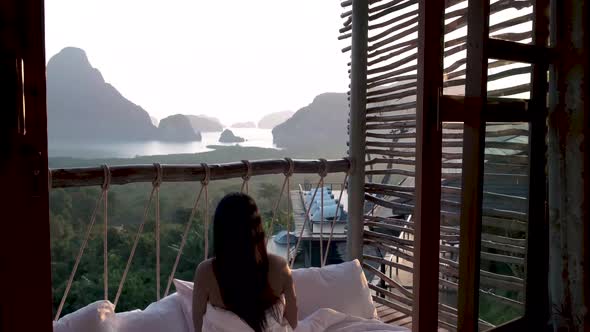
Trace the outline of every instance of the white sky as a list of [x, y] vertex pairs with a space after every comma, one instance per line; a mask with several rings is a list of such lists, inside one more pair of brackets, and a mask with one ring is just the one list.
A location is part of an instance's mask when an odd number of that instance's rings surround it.
[[228, 0], [224, 1], [202, 0], [46, 0], [46, 60], [65, 47], [74, 46], [85, 50], [93, 67], [99, 69], [105, 79], [121, 92], [126, 98], [139, 105], [158, 119], [177, 113], [190, 114], [205, 114], [218, 117], [226, 126], [238, 121], [258, 121], [264, 114], [285, 110], [295, 111], [311, 102], [316, 95], [326, 92], [345, 92], [349, 83], [347, 63], [350, 56], [339, 51], [350, 41], [337, 41], [338, 30], [342, 25], [340, 1], [336, 0]]

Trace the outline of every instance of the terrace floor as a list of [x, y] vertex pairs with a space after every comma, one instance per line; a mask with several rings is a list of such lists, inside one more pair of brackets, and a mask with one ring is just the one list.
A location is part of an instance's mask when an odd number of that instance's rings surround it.
[[[304, 205], [300, 190], [290, 190], [290, 196], [292, 205], [295, 228], [294, 232], [299, 236], [300, 233], [302, 240], [313, 240], [317, 241], [321, 238], [319, 234], [313, 234], [307, 225], [301, 234], [301, 230], [306, 222]], [[347, 237], [347, 234], [342, 234], [334, 233], [332, 236], [332, 241], [337, 242], [346, 241]], [[341, 204], [346, 207], [348, 199], [346, 192], [344, 192], [341, 199]], [[340, 190], [333, 190], [332, 192], [336, 200], [340, 194]], [[322, 235], [326, 240], [329, 235], [330, 230], [326, 230], [326, 234]]]
[[[378, 303], [376, 303], [376, 306], [379, 318], [383, 322], [389, 324], [406, 327], [406, 328], [411, 329], [412, 327], [412, 316], [407, 315], [389, 307]], [[447, 330], [439, 327], [438, 330], [440, 332], [447, 332]]]
[[411, 316], [407, 315], [389, 307], [378, 303], [376, 305], [379, 318], [383, 323], [392, 324], [409, 328], [411, 328], [412, 318]]

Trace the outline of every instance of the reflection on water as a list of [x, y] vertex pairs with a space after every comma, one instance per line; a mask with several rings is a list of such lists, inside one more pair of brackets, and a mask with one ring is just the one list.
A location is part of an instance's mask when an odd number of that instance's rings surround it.
[[[87, 142], [73, 141], [49, 141], [48, 151], [50, 157], [104, 158], [131, 158], [136, 156], [193, 153], [205, 152], [212, 150], [206, 147], [212, 145], [234, 145], [237, 143], [219, 143], [218, 140], [221, 132], [208, 132], [202, 134], [202, 141], [198, 142], [171, 142], [155, 141], [112, 143]], [[246, 139], [244, 143], [239, 143], [240, 146], [249, 146], [267, 148], [275, 148], [273, 141], [272, 130], [268, 129], [248, 128], [231, 128], [233, 133]]]

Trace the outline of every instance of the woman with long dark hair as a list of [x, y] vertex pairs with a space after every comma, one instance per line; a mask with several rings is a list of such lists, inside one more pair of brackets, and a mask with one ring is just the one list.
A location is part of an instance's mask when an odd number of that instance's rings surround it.
[[201, 331], [203, 327], [203, 319], [208, 305], [230, 311], [239, 317], [256, 332], [261, 332], [283, 324], [283, 317], [293, 329], [297, 325], [297, 311], [295, 293], [290, 270], [286, 260], [281, 257], [267, 253], [265, 235], [260, 214], [256, 204], [250, 196], [240, 193], [232, 193], [224, 197], [219, 203], [216, 209], [213, 224], [213, 241], [214, 257], [203, 262], [196, 268], [193, 299], [193, 319], [196, 332]]

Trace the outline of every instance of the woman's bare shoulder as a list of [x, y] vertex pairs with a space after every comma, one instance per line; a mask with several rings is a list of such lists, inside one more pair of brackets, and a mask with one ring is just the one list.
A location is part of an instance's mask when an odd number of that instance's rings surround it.
[[195, 271], [195, 281], [199, 280], [199, 281], [203, 282], [204, 281], [209, 280], [214, 276], [213, 269], [213, 259], [211, 258], [200, 263], [197, 267]]
[[272, 254], [269, 254], [269, 269], [275, 276], [279, 275], [284, 282], [286, 279], [290, 279], [291, 275], [291, 271], [288, 264], [287, 260], [283, 257]]
[[288, 265], [286, 260], [284, 257], [273, 254], [268, 254], [269, 266], [271, 269], [282, 270], [289, 266]]

